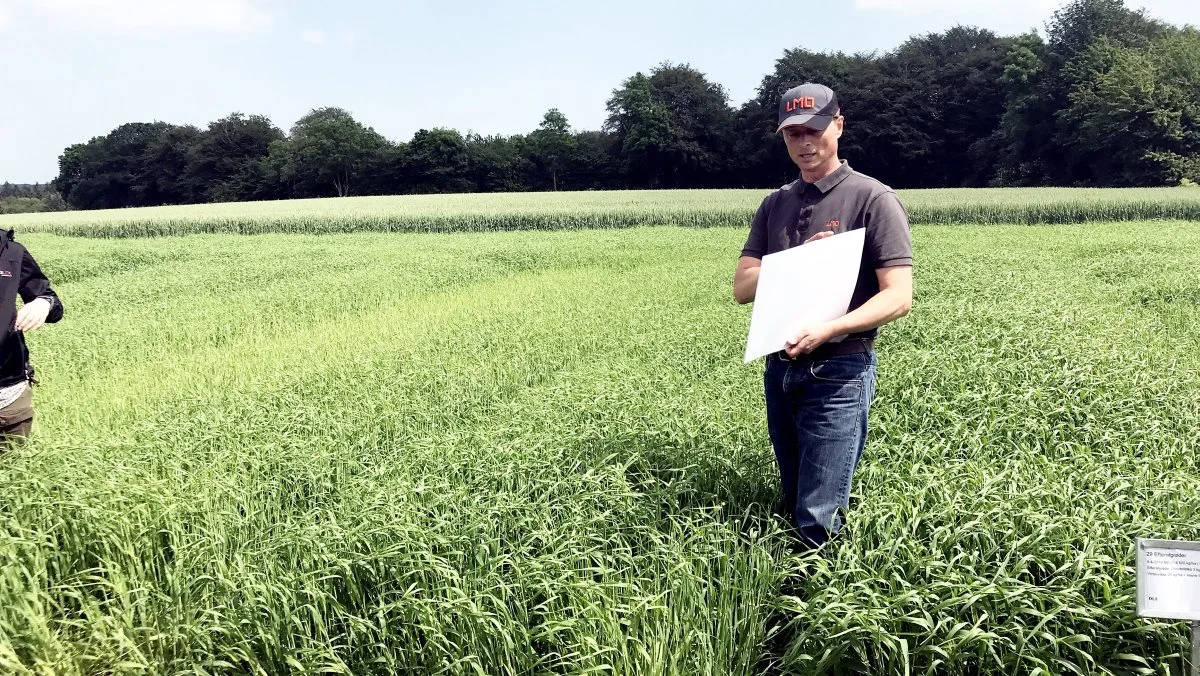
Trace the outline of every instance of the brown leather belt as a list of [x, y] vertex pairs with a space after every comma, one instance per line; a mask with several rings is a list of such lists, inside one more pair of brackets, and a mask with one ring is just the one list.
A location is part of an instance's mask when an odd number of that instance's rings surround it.
[[797, 355], [794, 359], [784, 351], [780, 351], [774, 354], [783, 361], [813, 361], [831, 357], [870, 352], [874, 347], [875, 341], [871, 339], [849, 339], [835, 343], [826, 343], [810, 353]]

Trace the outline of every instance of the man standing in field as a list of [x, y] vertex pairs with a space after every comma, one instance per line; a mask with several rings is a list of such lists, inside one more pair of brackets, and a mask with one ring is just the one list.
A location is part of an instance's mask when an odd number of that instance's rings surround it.
[[[787, 91], [779, 101], [778, 126], [790, 157], [800, 170], [800, 178], [765, 197], [757, 211], [734, 275], [734, 296], [742, 304], [754, 301], [761, 260], [766, 255], [862, 227], [866, 230], [860, 271], [848, 313], [837, 320], [804, 329], [788, 342], [786, 349], [765, 358], [764, 385], [767, 425], [780, 472], [784, 506], [806, 547], [819, 548], [841, 529], [843, 511], [848, 510], [851, 482], [867, 438], [868, 412], [874, 393], [877, 360], [873, 345], [880, 327], [908, 313], [912, 302], [912, 251], [907, 213], [892, 188], [855, 171], [837, 153], [844, 122], [835, 93], [823, 85], [807, 83]], [[806, 289], [795, 289], [797, 303], [803, 303]]]
[[[4, 327], [3, 341], [0, 345], [0, 451], [17, 438], [28, 438], [34, 417], [31, 385], [36, 383], [28, 349], [24, 339], [24, 332], [36, 330], [44, 324], [59, 321], [63, 315], [63, 306], [35, 260], [23, 246], [12, 239], [14, 233], [10, 231], [0, 231], [0, 326]], [[18, 313], [16, 307], [16, 298], [19, 293], [24, 304]]]

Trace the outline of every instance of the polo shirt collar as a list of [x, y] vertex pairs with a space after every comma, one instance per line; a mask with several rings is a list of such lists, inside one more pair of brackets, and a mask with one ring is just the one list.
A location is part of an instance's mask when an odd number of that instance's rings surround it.
[[852, 170], [848, 164], [847, 160], [844, 159], [840, 161], [840, 167], [827, 176], [819, 180], [812, 184], [806, 184], [801, 176], [800, 184], [805, 187], [809, 185], [813, 185], [823, 194], [827, 193], [851, 174]]

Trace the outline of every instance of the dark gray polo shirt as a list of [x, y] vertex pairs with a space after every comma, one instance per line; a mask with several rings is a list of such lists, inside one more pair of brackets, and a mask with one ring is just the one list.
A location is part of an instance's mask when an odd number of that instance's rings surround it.
[[[862, 264], [849, 309], [853, 311], [879, 292], [876, 270], [883, 267], [912, 265], [911, 239], [907, 213], [894, 191], [877, 180], [855, 171], [843, 159], [840, 169], [810, 185], [799, 179], [773, 192], [764, 199], [757, 212], [741, 255], [759, 258], [799, 245], [818, 232], [829, 231], [839, 233], [861, 228], [866, 229]], [[878, 328], [867, 332], [852, 334], [847, 338], [874, 338], [878, 333]]]

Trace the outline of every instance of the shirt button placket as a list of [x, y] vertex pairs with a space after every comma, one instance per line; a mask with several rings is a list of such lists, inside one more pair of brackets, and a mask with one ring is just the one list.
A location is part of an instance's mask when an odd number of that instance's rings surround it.
[[811, 217], [813, 205], [807, 195], [807, 188], [801, 197], [800, 204], [801, 207], [797, 222], [797, 231], [796, 235], [797, 239], [797, 244], [802, 244], [811, 223]]

